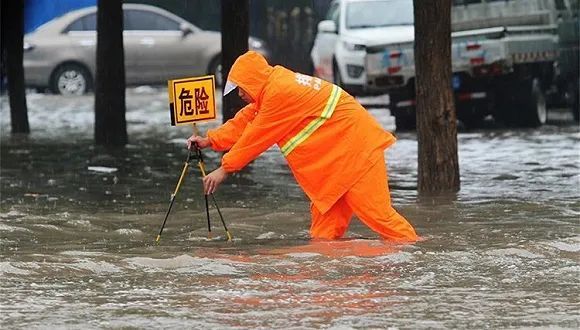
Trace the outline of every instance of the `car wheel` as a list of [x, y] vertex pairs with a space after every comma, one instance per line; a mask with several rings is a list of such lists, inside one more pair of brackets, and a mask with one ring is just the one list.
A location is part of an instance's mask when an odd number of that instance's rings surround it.
[[53, 93], [65, 95], [82, 95], [90, 90], [92, 81], [88, 70], [82, 66], [77, 64], [72, 64], [68, 63], [61, 66], [56, 69], [52, 76], [51, 83], [51, 89]]
[[212, 60], [209, 66], [208, 71], [210, 75], [214, 75], [215, 77], [215, 81], [216, 87], [222, 87], [224, 84], [222, 75], [222, 71], [221, 56], [218, 56]]

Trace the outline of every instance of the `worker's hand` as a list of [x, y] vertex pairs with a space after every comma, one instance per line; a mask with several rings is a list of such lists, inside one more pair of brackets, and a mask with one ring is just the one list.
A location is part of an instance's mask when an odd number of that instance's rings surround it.
[[188, 150], [191, 150], [194, 146], [201, 149], [208, 147], [211, 145], [209, 138], [200, 136], [198, 136], [194, 134], [187, 140], [187, 145], [186, 145]]
[[221, 166], [220, 167], [207, 175], [203, 178], [204, 188], [204, 192], [206, 195], [213, 194], [217, 189], [217, 188], [229, 175]]

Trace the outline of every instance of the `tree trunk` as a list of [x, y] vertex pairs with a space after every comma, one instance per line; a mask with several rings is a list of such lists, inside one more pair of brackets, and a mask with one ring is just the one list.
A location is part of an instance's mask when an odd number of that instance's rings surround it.
[[424, 0], [414, 0], [415, 33], [416, 97], [417, 130], [418, 142], [418, 191], [420, 195], [428, 195], [447, 192], [457, 192], [460, 187], [459, 169], [457, 147], [457, 130], [456, 115], [451, 84], [451, 0], [428, 1]]
[[125, 114], [126, 110], [125, 95], [125, 77], [123, 35], [123, 14], [121, 1], [99, 0], [97, 16], [97, 40], [95, 90], [95, 141], [97, 145], [114, 146], [125, 146], [128, 142]]
[[[230, 69], [237, 57], [245, 53], [248, 49], [249, 25], [249, 0], [221, 0], [221, 18], [222, 70], [222, 74], [224, 85], [227, 79]], [[243, 101], [238, 97], [237, 93], [233, 92], [222, 98], [222, 106], [223, 122], [225, 122], [233, 117], [244, 105]]]
[[24, 0], [6, 0], [1, 2], [1, 33], [2, 55], [2, 62], [6, 61], [3, 65], [5, 70], [8, 82], [8, 88], [11, 119], [11, 128], [13, 134], [22, 133], [26, 134], [30, 133], [27, 109], [24, 80], [23, 57], [24, 10]]

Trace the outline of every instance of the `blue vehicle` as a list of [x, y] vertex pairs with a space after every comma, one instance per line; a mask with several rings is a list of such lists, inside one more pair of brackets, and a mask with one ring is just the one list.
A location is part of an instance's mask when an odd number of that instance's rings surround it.
[[96, 0], [26, 0], [25, 3], [24, 32], [25, 34], [33, 31], [40, 26], [54, 18], [62, 15], [70, 11], [77, 9], [96, 5]]

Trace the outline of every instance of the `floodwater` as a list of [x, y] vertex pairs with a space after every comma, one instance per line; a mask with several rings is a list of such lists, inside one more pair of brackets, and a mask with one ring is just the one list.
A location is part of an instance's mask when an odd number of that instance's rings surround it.
[[[207, 239], [207, 225], [199, 171], [193, 167], [179, 192], [159, 245], [155, 240], [186, 157], [184, 142], [192, 128], [170, 126], [164, 89], [143, 87], [127, 91], [130, 145], [122, 150], [105, 150], [92, 146], [93, 96], [63, 98], [53, 95], [29, 94], [28, 104], [32, 133], [28, 139], [10, 136], [8, 97], [1, 96], [0, 327], [4, 329], [66, 328], [71, 329], [120, 328], [260, 329], [287, 328], [295, 329], [444, 328], [579, 328], [580, 176], [580, 128], [560, 118], [539, 129], [513, 129], [493, 128], [458, 134], [462, 187], [455, 199], [426, 200], [416, 197], [417, 144], [414, 132], [399, 132], [397, 144], [387, 152], [391, 191], [395, 207], [413, 223], [423, 240], [413, 245], [393, 245], [383, 241], [354, 219], [345, 240], [310, 242], [308, 204], [276, 149], [269, 150], [249, 168], [228, 179], [215, 195], [234, 240], [228, 243], [215, 208], [210, 207], [213, 239]], [[207, 167], [214, 168], [219, 164], [219, 154], [206, 151]], [[385, 109], [371, 111], [386, 126], [391, 119]]]

